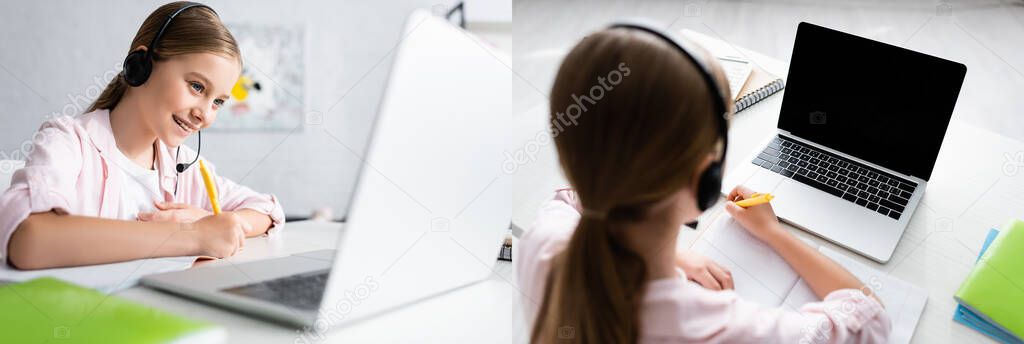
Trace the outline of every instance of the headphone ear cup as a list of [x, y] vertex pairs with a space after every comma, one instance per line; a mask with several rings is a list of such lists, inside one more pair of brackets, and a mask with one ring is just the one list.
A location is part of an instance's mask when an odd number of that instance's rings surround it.
[[696, 194], [697, 198], [698, 207], [701, 211], [705, 211], [714, 205], [719, 198], [722, 181], [722, 166], [720, 162], [713, 162], [701, 175], [699, 180]]
[[126, 58], [123, 65], [123, 76], [128, 85], [135, 87], [140, 86], [146, 82], [152, 71], [152, 63], [145, 51], [140, 50], [130, 53]]

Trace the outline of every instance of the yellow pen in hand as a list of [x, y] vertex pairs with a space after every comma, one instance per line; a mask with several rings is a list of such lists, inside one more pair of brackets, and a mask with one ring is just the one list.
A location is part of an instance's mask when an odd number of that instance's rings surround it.
[[735, 204], [741, 207], [745, 208], [756, 205], [767, 203], [775, 197], [770, 194], [765, 194], [753, 193], [750, 198], [745, 199], [735, 202]]
[[203, 163], [203, 161], [199, 159], [199, 164], [200, 170], [210, 201], [213, 211], [215, 215], [219, 215], [221, 211], [218, 200], [218, 197], [216, 188], [210, 173]]

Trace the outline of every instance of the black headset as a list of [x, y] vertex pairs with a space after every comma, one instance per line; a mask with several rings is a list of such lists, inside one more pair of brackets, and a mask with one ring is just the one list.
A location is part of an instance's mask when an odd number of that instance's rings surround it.
[[185, 2], [183, 6], [168, 16], [168, 17], [149, 45], [146, 50], [137, 50], [130, 53], [123, 62], [123, 76], [128, 85], [135, 87], [143, 85], [148, 79], [152, 71], [155, 50], [160, 39], [175, 17], [186, 10], [199, 7], [206, 8], [212, 12], [217, 13], [210, 7], [203, 4], [192, 2]]
[[714, 115], [718, 133], [723, 141], [723, 147], [721, 155], [717, 161], [713, 161], [707, 169], [701, 173], [696, 191], [697, 205], [701, 211], [707, 210], [715, 204], [720, 197], [720, 190], [722, 186], [723, 165], [728, 144], [728, 125], [726, 118], [728, 107], [722, 95], [716, 80], [713, 76], [709, 65], [705, 63], [696, 49], [690, 48], [688, 43], [672, 34], [664, 31], [649, 23], [633, 20], [613, 23], [609, 28], [623, 28], [639, 30], [652, 34], [669, 43], [680, 51], [684, 57], [696, 65], [709, 90], [711, 101], [714, 106]]
[[[186, 10], [193, 8], [207, 8], [216, 15], [216, 12], [210, 7], [206, 5], [194, 2], [185, 2], [181, 8], [170, 14], [150, 43], [146, 50], [136, 50], [127, 55], [124, 61], [122, 75], [127, 84], [132, 87], [137, 87], [143, 85], [148, 79], [152, 72], [155, 50], [160, 39], [175, 17]], [[195, 159], [189, 163], [177, 163], [176, 170], [179, 174], [192, 165], [198, 160], [201, 149], [201, 131], [198, 131], [198, 145]], [[175, 156], [176, 160], [180, 149], [179, 145]]]

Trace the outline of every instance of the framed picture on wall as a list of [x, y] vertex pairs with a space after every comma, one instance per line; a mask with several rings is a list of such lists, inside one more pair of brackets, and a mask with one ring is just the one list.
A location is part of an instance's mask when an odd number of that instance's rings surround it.
[[243, 59], [243, 68], [241, 76], [230, 92], [231, 97], [219, 111], [216, 123], [212, 128], [216, 130], [249, 132], [254, 131], [280, 131], [291, 130], [297, 127], [303, 122], [306, 99], [305, 80], [305, 34], [303, 25], [283, 25], [247, 23], [227, 25], [238, 43]]

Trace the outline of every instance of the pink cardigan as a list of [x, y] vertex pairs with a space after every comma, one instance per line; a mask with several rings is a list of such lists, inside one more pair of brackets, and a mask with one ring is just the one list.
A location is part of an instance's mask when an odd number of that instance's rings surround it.
[[[107, 110], [98, 110], [78, 116], [63, 116], [46, 121], [41, 126], [32, 150], [27, 157], [26, 166], [13, 174], [10, 188], [0, 196], [0, 260], [6, 261], [9, 240], [18, 225], [32, 213], [55, 211], [60, 213], [109, 218], [115, 218], [120, 205], [119, 190], [128, 177], [107, 158], [108, 152], [118, 149], [114, 140]], [[179, 175], [177, 182], [177, 193], [175, 197], [175, 171], [174, 148], [168, 147], [159, 141], [156, 165], [164, 201], [191, 204], [208, 210], [212, 210], [197, 164]], [[269, 215], [272, 219], [272, 230], [280, 230], [284, 223], [283, 210], [274, 195], [261, 194], [218, 175], [214, 166], [204, 159], [206, 165], [214, 176], [222, 208], [227, 211], [250, 209]], [[182, 160], [194, 158], [196, 152], [183, 146], [181, 150]]]
[[[680, 277], [649, 281], [646, 288], [641, 311], [641, 342], [678, 343], [886, 343], [891, 327], [890, 318], [878, 302], [856, 290], [838, 290], [831, 293], [822, 301], [804, 305], [797, 311], [765, 307], [739, 298], [734, 291], [711, 291]], [[554, 257], [566, 247], [580, 216], [572, 193], [561, 189], [554, 199], [542, 208], [534, 225], [522, 237], [516, 249], [518, 284], [524, 295], [525, 314], [531, 330], [544, 294], [544, 285]]]

